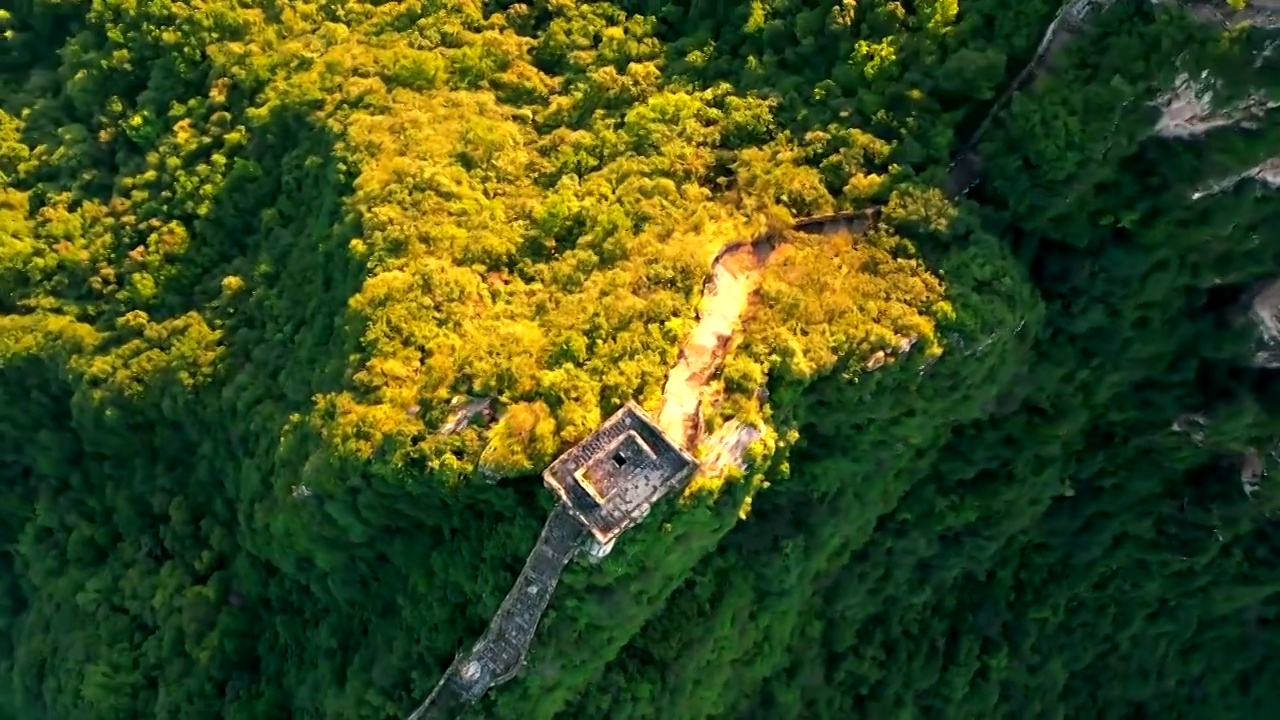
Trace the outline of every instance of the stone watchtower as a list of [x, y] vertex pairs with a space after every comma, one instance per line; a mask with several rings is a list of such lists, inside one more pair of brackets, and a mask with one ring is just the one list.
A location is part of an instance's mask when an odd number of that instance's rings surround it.
[[517, 580], [493, 616], [483, 636], [466, 653], [459, 653], [429, 697], [409, 716], [409, 720], [451, 718], [496, 685], [508, 681], [522, 670], [538, 625], [566, 565], [579, 550], [583, 536], [587, 538], [586, 550], [596, 561], [607, 555], [619, 535], [642, 520], [661, 497], [682, 486], [699, 466], [693, 457], [668, 438], [636, 404], [629, 402], [587, 438], [554, 461], [543, 474], [544, 483], [560, 498]]
[[617, 537], [643, 519], [658, 500], [685, 482], [698, 467], [696, 460], [664, 434], [654, 422], [633, 402], [629, 402], [582, 442], [559, 457], [543, 473], [544, 484], [559, 497], [564, 506], [592, 535], [586, 551], [598, 560], [610, 551]]

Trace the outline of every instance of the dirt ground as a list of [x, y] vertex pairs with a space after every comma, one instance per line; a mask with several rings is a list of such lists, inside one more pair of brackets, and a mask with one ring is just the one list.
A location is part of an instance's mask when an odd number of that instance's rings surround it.
[[687, 449], [695, 448], [702, 434], [701, 409], [706, 386], [722, 362], [760, 280], [760, 273], [772, 251], [772, 245], [765, 242], [735, 246], [721, 253], [716, 261], [699, 306], [697, 325], [681, 348], [677, 362], [669, 373], [657, 422], [664, 432], [682, 442]]

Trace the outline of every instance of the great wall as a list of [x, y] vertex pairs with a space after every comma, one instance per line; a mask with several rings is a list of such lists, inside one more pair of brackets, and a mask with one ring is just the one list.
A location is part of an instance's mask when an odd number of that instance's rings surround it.
[[506, 682], [521, 670], [540, 619], [548, 604], [563, 570], [577, 552], [585, 533], [584, 528], [562, 507], [557, 507], [551, 513], [519, 576], [492, 619], [488, 628], [469, 653], [459, 654], [425, 702], [408, 719], [452, 718], [454, 712], [479, 699], [490, 687]]
[[[494, 687], [513, 678], [523, 669], [539, 623], [566, 566], [584, 548], [597, 560], [607, 554], [618, 534], [642, 520], [654, 502], [682, 486], [695, 471], [715, 471], [741, 460], [743, 450], [760, 432], [751, 426], [731, 419], [713, 438], [704, 437], [701, 417], [705, 385], [718, 369], [759, 283], [759, 273], [770, 257], [776, 239], [768, 236], [728, 245], [715, 257], [700, 305], [698, 323], [687, 338], [669, 375], [656, 422], [631, 405], [605, 423], [599, 432], [555, 462], [543, 479], [562, 499], [552, 511], [517, 580], [493, 616], [487, 630], [468, 651], [459, 653], [428, 697], [407, 720], [450, 720]], [[1049, 71], [1062, 50], [1086, 27], [1093, 12], [1112, 6], [1116, 0], [1073, 0], [1062, 7], [1047, 29], [1033, 57], [1000, 96], [951, 164], [944, 188], [952, 199], [964, 196], [980, 179], [982, 163], [977, 153], [978, 142], [1014, 95]], [[631, 422], [650, 434], [632, 443], [644, 447], [626, 449], [629, 459], [650, 449], [650, 443], [670, 443], [640, 460], [640, 470], [660, 468], [663, 458], [687, 459], [689, 472], [662, 475], [653, 491], [639, 501], [612, 535], [604, 536], [580, 510], [584, 505], [599, 510], [609, 499], [597, 494], [596, 485], [625, 477], [617, 432], [599, 434], [618, 422]], [[1210, 3], [1175, 0], [1148, 0], [1189, 10], [1202, 21], [1227, 25], [1241, 23], [1270, 28], [1280, 27], [1280, 0], [1256, 0], [1244, 10], [1217, 9]], [[800, 219], [790, 229], [807, 233], [864, 232], [879, 218], [878, 208], [872, 208]], [[554, 468], [577, 451], [581, 467], [573, 476], [552, 477]], [[457, 414], [465, 420], [473, 412], [491, 409], [487, 400], [471, 400]], [[603, 467], [619, 476], [595, 481], [589, 471]], [[701, 467], [692, 458], [691, 451], [703, 456]]]

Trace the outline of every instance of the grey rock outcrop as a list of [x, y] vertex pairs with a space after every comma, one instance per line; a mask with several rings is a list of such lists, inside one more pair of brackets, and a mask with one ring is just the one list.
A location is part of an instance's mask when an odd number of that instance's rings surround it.
[[1179, 0], [1163, 0], [1185, 8], [1203, 21], [1228, 27], [1244, 25], [1267, 29], [1280, 27], [1280, 0], [1248, 0], [1242, 9], [1233, 8], [1223, 0], [1201, 0], [1197, 1]]
[[1251, 301], [1249, 315], [1257, 327], [1257, 337], [1253, 362], [1253, 366], [1261, 368], [1280, 368], [1280, 279], [1275, 279], [1263, 286]]
[[1232, 189], [1239, 183], [1246, 180], [1253, 180], [1272, 188], [1280, 188], [1280, 156], [1266, 160], [1243, 172], [1213, 182], [1194, 192], [1192, 196], [1193, 200], [1209, 196]]
[[1280, 102], [1261, 95], [1252, 95], [1241, 101], [1222, 107], [1214, 103], [1216, 80], [1205, 70], [1196, 77], [1186, 73], [1180, 74], [1175, 81], [1174, 87], [1157, 98], [1155, 104], [1161, 111], [1161, 116], [1155, 127], [1155, 135], [1167, 138], [1188, 138], [1198, 136], [1217, 128], [1230, 126], [1249, 127], [1266, 112], [1280, 106]]

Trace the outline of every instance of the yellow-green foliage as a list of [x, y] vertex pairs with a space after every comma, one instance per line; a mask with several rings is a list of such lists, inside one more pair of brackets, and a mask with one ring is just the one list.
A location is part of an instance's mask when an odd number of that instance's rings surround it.
[[[431, 10], [414, 4], [291, 4], [271, 20], [261, 9], [222, 6], [205, 14], [174, 4], [139, 31], [149, 39], [132, 50], [102, 55], [100, 65], [71, 80], [76, 101], [97, 115], [92, 125], [69, 124], [30, 148], [18, 139], [31, 114], [0, 114], [0, 168], [20, 189], [6, 188], [0, 201], [6, 250], [0, 274], [13, 288], [16, 307], [60, 312], [113, 334], [110, 365], [130, 367], [102, 379], [134, 395], [166, 364], [165, 352], [185, 353], [174, 370], [188, 383], [204, 382], [215, 369], [224, 327], [242, 307], [263, 299], [274, 276], [303, 258], [284, 255], [253, 261], [217, 247], [223, 240], [203, 224], [224, 207], [285, 171], [286, 183], [341, 191], [330, 176], [350, 182], [350, 192], [326, 200], [337, 225], [285, 228], [287, 208], [266, 207], [228, 233], [256, 233], [273, 245], [299, 232], [323, 235], [363, 275], [339, 323], [359, 337], [342, 362], [347, 380], [313, 395], [314, 425], [340, 453], [438, 462], [454, 444], [431, 433], [457, 394], [494, 397], [505, 404], [542, 403], [559, 445], [582, 439], [602, 416], [630, 398], [654, 407], [716, 250], [757, 231], [762, 216], [826, 212], [834, 206], [822, 173], [806, 164], [806, 152], [774, 123], [777, 102], [719, 83], [700, 89], [663, 83], [661, 47], [648, 24], [607, 5], [557, 9], [546, 34], [532, 39], [511, 30], [527, 20], [520, 7], [486, 16], [470, 5]], [[204, 87], [187, 96], [129, 98], [105, 81], [150, 55], [208, 63]], [[818, 337], [823, 330], [796, 331], [810, 320], [782, 285], [804, 278], [791, 269], [766, 285], [765, 322], [792, 328], [768, 339], [788, 358], [796, 338]], [[95, 143], [137, 143], [147, 150], [121, 166], [110, 200], [80, 195], [95, 181], [81, 169]], [[331, 150], [278, 168], [259, 165], [259, 154], [301, 128], [326, 136]], [[844, 351], [863, 351], [893, 331], [867, 332], [865, 340], [812, 340], [795, 360], [819, 372]], [[93, 15], [103, 24], [142, 22], [109, 2]], [[741, 389], [763, 382], [762, 371], [731, 372], [727, 379]], [[542, 457], [545, 450], [517, 449], [519, 433], [495, 457]], [[602, 38], [599, 46], [569, 40], [588, 27]], [[868, 327], [880, 320], [871, 306], [856, 321]], [[184, 59], [182, 32], [201, 40]], [[735, 190], [731, 201], [715, 192], [728, 180]]]
[[[769, 372], [782, 372], [786, 377], [804, 382], [831, 371], [843, 359], [866, 359], [876, 352], [893, 353], [904, 340], [913, 340], [927, 353], [939, 352], [935, 323], [951, 315], [942, 284], [914, 254], [909, 243], [884, 226], [873, 227], [865, 236], [842, 231], [829, 234], [789, 233], [786, 242], [774, 253], [765, 269], [757, 303], [746, 325], [746, 340], [741, 351]], [[763, 371], [750, 368], [742, 358], [735, 358], [726, 366], [727, 382], [740, 387]]]
[[[1254, 283], [1280, 276], [1279, 203], [1254, 183], [1189, 203], [1194, 188], [1275, 157], [1280, 138], [1273, 116], [1181, 143], [1151, 136], [1151, 101], [1179, 73], [1211, 68], [1223, 101], [1276, 85], [1272, 33], [1180, 22], [1168, 3], [1114, 2], [1069, 43], [1050, 73], [1006, 105], [984, 135], [982, 178], [960, 210], [937, 191], [959, 146], [1034, 50], [1059, 0], [616, 1], [321, 0], [0, 0], [0, 679], [0, 718], [381, 720], [405, 716], [484, 627], [513, 580], [553, 499], [535, 482], [475, 482], [478, 463], [502, 475], [528, 475], [629, 398], [654, 410], [718, 249], [816, 213], [881, 204], [883, 224], [866, 236], [786, 237], [720, 377], [727, 396], [706, 413], [771, 424], [732, 482], [703, 477], [627, 534], [603, 566], [571, 564], [537, 633], [527, 671], [471, 709], [486, 720], [924, 716], [953, 718], [1276, 717], [1276, 488], [1242, 493], [1231, 453], [1275, 444], [1275, 371], [1248, 368], [1251, 326], [1227, 318]], [[493, 427], [438, 433], [457, 395], [492, 395], [505, 412]], [[938, 362], [860, 371], [912, 338]], [[1167, 429], [1182, 412], [1201, 412], [1214, 423], [1202, 447]], [[935, 277], [902, 238], [920, 242]]]
[[497, 477], [525, 475], [537, 472], [551, 461], [559, 448], [556, 422], [546, 404], [541, 402], [524, 402], [510, 407], [492, 429], [488, 445], [480, 458], [480, 464], [483, 471]]
[[[0, 401], [19, 412], [0, 416], [0, 512], [0, 670], [59, 717], [337, 717], [395, 716], [482, 622], [508, 584], [510, 564], [529, 548], [547, 496], [526, 485], [472, 483], [479, 465], [495, 476], [534, 474], [567, 444], [580, 440], [627, 399], [655, 410], [718, 250], [803, 215], [880, 197], [901, 178], [894, 152], [915, 121], [884, 117], [874, 132], [846, 117], [802, 118], [799, 90], [682, 76], [658, 13], [606, 3], [487, 4], [466, 2], [96, 0], [90, 4], [31, 0], [0, 16]], [[597, 602], [591, 612], [612, 625], [595, 642], [625, 640], [727, 530], [767, 468], [757, 467], [727, 493], [684, 507], [651, 583], [634, 593], [626, 622]], [[756, 421], [772, 419], [752, 396], [776, 368], [766, 338], [748, 342], [726, 369], [724, 411]], [[493, 427], [439, 434], [455, 396], [491, 396], [503, 413]], [[786, 334], [808, 321], [766, 301], [760, 317]], [[761, 32], [774, 47], [781, 14], [768, 7]], [[905, 53], [896, 50], [874, 73], [883, 84]], [[950, 126], [936, 125], [931, 150], [943, 155]], [[577, 619], [552, 632], [580, 643]], [[857, 320], [870, 326], [886, 321], [868, 308]], [[764, 466], [773, 445], [752, 454]]]

